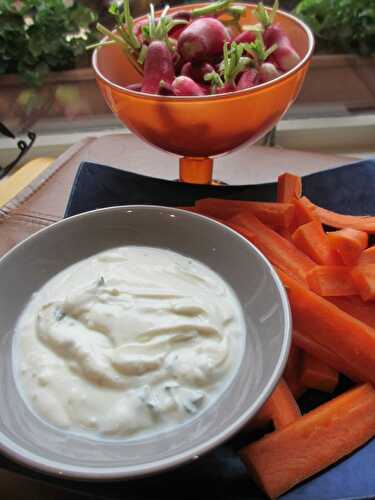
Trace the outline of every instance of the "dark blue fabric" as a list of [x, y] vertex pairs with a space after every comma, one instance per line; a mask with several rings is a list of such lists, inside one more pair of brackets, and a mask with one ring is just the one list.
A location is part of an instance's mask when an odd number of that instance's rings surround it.
[[[71, 489], [93, 494], [98, 497], [134, 500], [177, 500], [206, 498], [210, 500], [259, 500], [265, 498], [248, 477], [244, 468], [237, 455], [237, 450], [249, 441], [249, 437], [240, 433], [229, 442], [191, 464], [180, 467], [174, 471], [150, 478], [124, 483], [91, 484], [65, 481], [43, 477], [7, 462], [6, 466], [32, 476], [45, 479]], [[66, 217], [93, 209], [117, 205], [136, 204], [151, 204], [173, 206], [191, 205], [197, 199], [207, 196], [270, 201], [275, 200], [276, 184], [267, 184], [251, 186], [226, 186], [222, 187], [189, 185], [147, 177], [92, 163], [83, 163], [78, 171], [66, 212]], [[342, 213], [358, 215], [366, 214], [375, 215], [375, 161], [368, 160], [308, 176], [303, 179], [303, 193], [320, 206]], [[283, 500], [315, 500], [362, 499], [375, 498], [375, 439], [364, 447], [338, 464], [283, 496]], [[303, 411], [308, 411], [329, 397], [315, 391], [310, 391], [299, 401]], [[342, 378], [336, 394], [346, 389], [351, 384]]]
[[[143, 176], [92, 163], [86, 162], [80, 166], [66, 211], [66, 216], [72, 215], [93, 209], [117, 205], [134, 204], [148, 204], [177, 206], [190, 205], [197, 199], [210, 196], [215, 197], [243, 199], [251, 199], [257, 201], [268, 201], [275, 200], [276, 188], [275, 183], [256, 185], [234, 186], [211, 186], [191, 185]], [[356, 215], [375, 214], [375, 160], [368, 160], [303, 177], [303, 186], [304, 194], [320, 206], [343, 213]]]

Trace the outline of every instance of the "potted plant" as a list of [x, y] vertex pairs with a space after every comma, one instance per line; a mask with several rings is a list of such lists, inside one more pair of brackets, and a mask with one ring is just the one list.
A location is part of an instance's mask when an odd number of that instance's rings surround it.
[[86, 85], [82, 94], [86, 96], [97, 91], [89, 66], [89, 58], [86, 48], [87, 44], [96, 40], [94, 27], [97, 16], [96, 12], [88, 6], [76, 0], [0, 0], [0, 120], [20, 122], [25, 129], [42, 114], [54, 115], [63, 113], [67, 115], [82, 112], [93, 112], [87, 106], [87, 99], [80, 99], [81, 89], [75, 83], [82, 81], [92, 81], [91, 88]]
[[317, 47], [311, 68], [300, 96], [300, 102], [310, 102], [314, 104], [325, 101], [342, 105], [348, 108], [369, 108], [375, 106], [375, 4], [366, 0], [301, 0], [295, 5], [294, 13], [307, 23], [313, 29], [317, 42]]

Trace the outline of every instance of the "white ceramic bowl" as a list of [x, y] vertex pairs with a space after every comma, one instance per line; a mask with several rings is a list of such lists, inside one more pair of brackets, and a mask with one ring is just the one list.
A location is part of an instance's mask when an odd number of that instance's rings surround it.
[[[20, 244], [0, 260], [0, 451], [15, 461], [49, 474], [78, 479], [93, 480], [107, 480], [133, 478], [159, 472], [194, 459], [222, 443], [238, 431], [252, 417], [265, 401], [281, 376], [288, 355], [291, 336], [291, 317], [286, 293], [275, 272], [262, 254], [242, 237], [223, 225], [202, 216], [175, 209], [152, 206], [129, 206], [110, 208], [84, 213], [57, 223], [39, 232]], [[238, 371], [231, 384], [217, 401], [196, 418], [175, 429], [154, 436], [136, 439], [100, 441], [72, 434], [45, 424], [30, 411], [19, 394], [15, 384], [12, 367], [12, 347], [15, 324], [32, 293], [38, 290], [51, 277], [71, 264], [103, 250], [122, 245], [146, 245], [166, 248], [187, 255], [204, 263], [220, 274], [231, 286], [239, 298], [246, 319], [247, 335], [244, 355]]]

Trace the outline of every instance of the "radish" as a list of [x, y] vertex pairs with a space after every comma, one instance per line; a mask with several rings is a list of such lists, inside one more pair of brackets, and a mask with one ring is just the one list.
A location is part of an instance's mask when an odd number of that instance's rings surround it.
[[255, 41], [251, 43], [243, 43], [242, 45], [244, 49], [247, 53], [251, 55], [253, 62], [258, 69], [262, 63], [266, 62], [269, 58], [273, 56], [273, 55], [277, 49], [277, 44], [274, 44], [268, 48], [266, 46], [264, 42], [262, 34], [259, 32], [257, 32]]
[[187, 11], [181, 11], [174, 13], [171, 17], [172, 19], [177, 20], [181, 20], [186, 21], [187, 24], [182, 24], [174, 26], [169, 32], [169, 37], [174, 38], [172, 39], [178, 40], [181, 34], [186, 28], [188, 24], [191, 21], [192, 17], [191, 13]]
[[211, 64], [207, 63], [196, 65], [190, 62], [186, 62], [183, 66], [181, 70], [181, 75], [186, 76], [192, 79], [197, 82], [202, 83], [204, 82], [204, 76], [209, 73], [215, 71], [213, 66]]
[[152, 94], [158, 94], [160, 90], [160, 83], [162, 80], [167, 84], [172, 84], [175, 76], [173, 61], [172, 55], [165, 43], [161, 41], [153, 41], [149, 46], [145, 60], [144, 67], [144, 78], [142, 86], [142, 92]]
[[235, 39], [235, 42], [239, 44], [242, 43], [251, 43], [255, 41], [256, 40], [256, 36], [255, 32], [251, 31], [244, 31], [238, 35]]
[[278, 0], [276, 0], [270, 14], [260, 2], [255, 10], [255, 15], [260, 22], [264, 29], [263, 38], [266, 47], [277, 46], [273, 53], [273, 57], [279, 69], [284, 71], [288, 71], [297, 65], [300, 61], [300, 57], [294, 48], [288, 36], [282, 29], [280, 25], [275, 23], [276, 14], [278, 9]]
[[161, 80], [159, 86], [159, 93], [160, 95], [169, 96], [174, 96], [175, 94], [171, 84], [169, 83], [164, 82], [166, 81]]
[[259, 69], [259, 76], [260, 82], [264, 83], [272, 80], [278, 77], [282, 74], [276, 67], [273, 63], [265, 62], [266, 63], [262, 63]]
[[246, 70], [241, 74], [241, 75], [236, 86], [237, 91], [238, 90], [242, 90], [247, 89], [253, 87], [257, 84], [258, 80], [258, 73], [256, 69], [255, 68], [251, 68]]
[[169, 49], [173, 52], [175, 49], [177, 31], [175, 33], [175, 37], [171, 37], [170, 34], [173, 30], [178, 30], [182, 27], [184, 29], [188, 25], [188, 21], [184, 19], [175, 19], [168, 15], [169, 5], [166, 5], [159, 17], [156, 17], [153, 4], [151, 2], [150, 7], [150, 13], [148, 16], [147, 22], [142, 26], [142, 36], [144, 43], [150, 43], [156, 40], [161, 40], [165, 42]]
[[182, 67], [180, 72], [182, 76], [185, 76], [190, 78], [194, 80], [193, 75], [193, 64], [190, 62], [186, 62]]
[[178, 50], [181, 56], [185, 61], [200, 62], [211, 60], [222, 53], [224, 43], [229, 40], [227, 31], [222, 23], [218, 20], [214, 18], [201, 18], [192, 22], [181, 34], [178, 40]]
[[228, 93], [236, 90], [236, 83], [237, 77], [248, 69], [252, 63], [251, 59], [242, 55], [245, 47], [244, 44], [237, 44], [236, 42], [232, 42], [232, 44], [225, 43], [224, 48], [224, 58], [217, 71], [206, 74], [204, 78], [206, 82], [210, 82], [211, 84], [212, 93]]
[[173, 81], [172, 86], [173, 91], [176, 96], [201, 96], [205, 95], [203, 90], [195, 81], [188, 77], [184, 76], [179, 76]]
[[221, 87], [217, 87], [216, 90], [216, 94], [223, 94], [230, 93], [236, 91], [236, 88], [234, 84], [232, 83], [226, 83]]
[[267, 27], [264, 33], [264, 41], [267, 47], [269, 47], [275, 44], [277, 45], [277, 49], [274, 51], [273, 56], [279, 68], [284, 71], [288, 71], [297, 65], [301, 61], [300, 57], [293, 47], [287, 35], [278, 24]]
[[128, 89], [134, 91], [141, 92], [142, 90], [142, 84], [138, 83], [133, 83], [135, 84], [131, 84], [125, 87]]

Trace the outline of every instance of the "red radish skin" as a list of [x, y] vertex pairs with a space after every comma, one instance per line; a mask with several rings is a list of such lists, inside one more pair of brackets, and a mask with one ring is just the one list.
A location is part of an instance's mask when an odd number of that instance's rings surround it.
[[264, 83], [273, 80], [278, 77], [282, 74], [276, 67], [275, 65], [271, 63], [265, 62], [260, 66], [259, 73], [259, 79], [261, 83]]
[[171, 29], [168, 35], [171, 38], [175, 40], [178, 40], [182, 33], [183, 33], [187, 26], [182, 24], [183, 25], [178, 25]]
[[131, 84], [125, 87], [129, 90], [140, 92], [142, 91], [142, 84], [138, 83], [134, 83], [136, 84]]
[[277, 64], [278, 68], [284, 71], [288, 71], [297, 65], [300, 61], [300, 57], [293, 47], [288, 37], [277, 23], [266, 28], [263, 36], [266, 47], [268, 48], [275, 44], [277, 45], [277, 48], [272, 55]]
[[237, 90], [244, 90], [253, 87], [257, 84], [258, 78], [258, 73], [255, 68], [250, 68], [252, 69], [245, 70], [241, 75], [237, 84]]
[[[168, 36], [173, 39], [178, 40], [181, 34], [186, 28], [189, 25], [185, 24], [181, 24], [183, 25], [178, 25], [173, 28], [169, 31]], [[171, 17], [175, 20], [183, 20], [189, 22], [191, 21], [192, 17], [191, 13], [187, 11], [181, 11], [174, 13]]]
[[236, 91], [237, 89], [234, 84], [230, 83], [225, 83], [224, 86], [216, 88], [216, 94], [224, 94]]
[[238, 44], [243, 43], [251, 43], [255, 41], [256, 40], [256, 36], [254, 32], [248, 31], [244, 31], [238, 35], [235, 39], [234, 41]]
[[169, 96], [174, 96], [175, 94], [171, 84], [161, 81], [160, 84], [159, 93], [160, 95]]
[[198, 64], [194, 64], [190, 62], [186, 62], [183, 66], [181, 70], [181, 75], [189, 77], [195, 81], [200, 83], [204, 83], [204, 76], [215, 71], [214, 67], [208, 63]]
[[230, 40], [228, 34], [223, 24], [218, 20], [214, 18], [201, 18], [194, 21], [183, 31], [178, 40], [178, 51], [184, 61], [199, 62], [210, 61], [222, 54], [224, 43]]
[[195, 81], [188, 77], [184, 76], [178, 76], [174, 81], [172, 85], [173, 92], [177, 96], [201, 96], [205, 95], [201, 87]]
[[211, 93], [211, 86], [204, 84], [198, 84], [205, 96], [206, 95], [210, 95]]
[[142, 86], [142, 92], [152, 94], [159, 94], [160, 90], [160, 82], [162, 81], [166, 84], [171, 84], [175, 78], [174, 68], [172, 55], [164, 42], [159, 41], [155, 41], [150, 44], [146, 57], [144, 65], [144, 78]]

